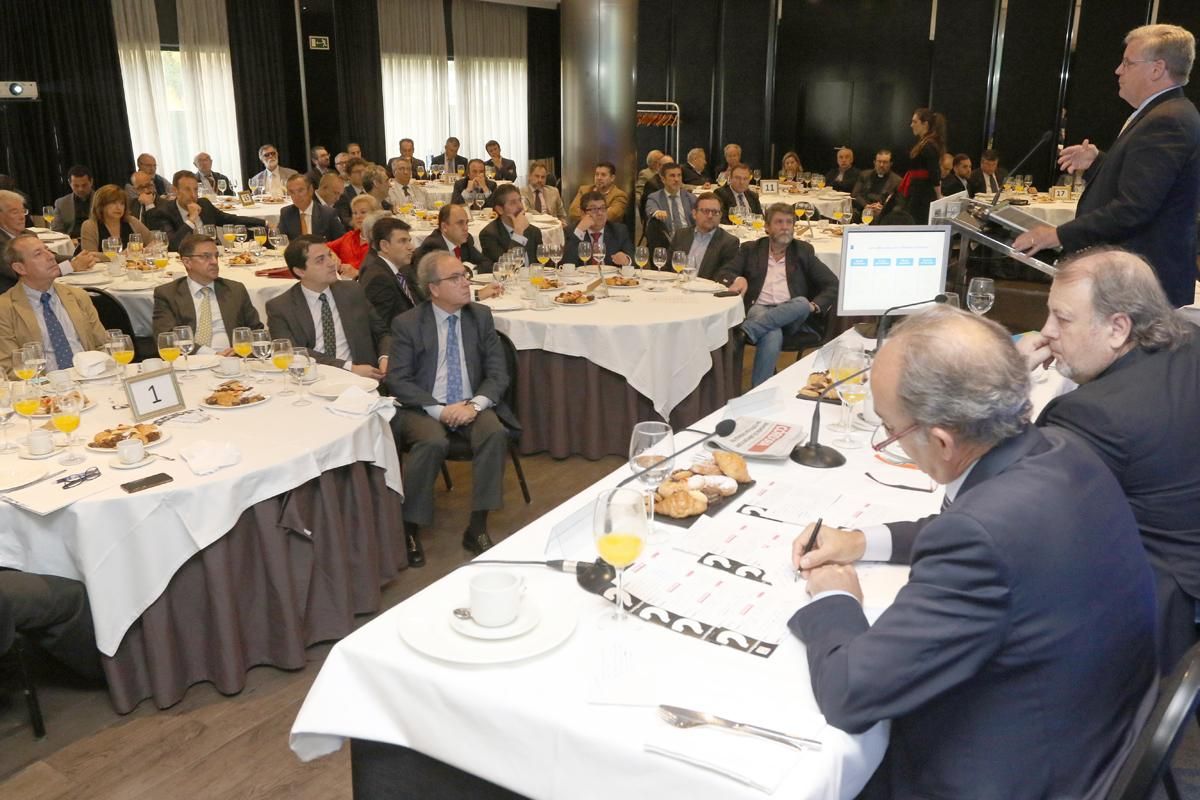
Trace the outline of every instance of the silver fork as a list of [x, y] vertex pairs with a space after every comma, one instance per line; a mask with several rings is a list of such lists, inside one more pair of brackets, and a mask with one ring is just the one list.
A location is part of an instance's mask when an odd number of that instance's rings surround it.
[[684, 729], [706, 725], [725, 728], [737, 732], [760, 737], [801, 750], [820, 750], [823, 745], [820, 741], [792, 735], [755, 725], [733, 721], [705, 712], [665, 705], [659, 705], [659, 716], [673, 726]]

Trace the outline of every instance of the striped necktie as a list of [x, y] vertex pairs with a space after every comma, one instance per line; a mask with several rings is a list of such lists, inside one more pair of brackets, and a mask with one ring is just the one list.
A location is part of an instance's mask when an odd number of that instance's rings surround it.
[[54, 296], [49, 292], [43, 292], [40, 298], [46, 332], [53, 351], [56, 369], [69, 369], [73, 364], [73, 353], [67, 338], [66, 333], [51, 305]]
[[463, 394], [463, 380], [460, 359], [460, 345], [457, 315], [448, 315], [447, 320], [446, 353], [446, 398], [445, 403], [449, 405], [457, 403], [464, 399]]

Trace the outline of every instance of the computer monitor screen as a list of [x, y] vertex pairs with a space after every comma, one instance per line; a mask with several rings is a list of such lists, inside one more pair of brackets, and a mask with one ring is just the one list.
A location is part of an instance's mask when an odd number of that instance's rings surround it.
[[[932, 299], [944, 291], [949, 257], [950, 226], [848, 226], [843, 235], [838, 307], [838, 314], [842, 316], [878, 316], [893, 307]], [[917, 306], [899, 313], [910, 313], [923, 307]]]

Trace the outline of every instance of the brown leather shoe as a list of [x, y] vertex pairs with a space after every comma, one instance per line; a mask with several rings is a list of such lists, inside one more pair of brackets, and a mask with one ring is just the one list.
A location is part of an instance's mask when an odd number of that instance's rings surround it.
[[406, 534], [406, 548], [409, 566], [414, 567], [420, 567], [425, 565], [426, 560], [421, 543], [417, 534]]
[[493, 543], [486, 531], [474, 533], [469, 529], [464, 533], [462, 541], [463, 547], [476, 555], [478, 555], [491, 548]]

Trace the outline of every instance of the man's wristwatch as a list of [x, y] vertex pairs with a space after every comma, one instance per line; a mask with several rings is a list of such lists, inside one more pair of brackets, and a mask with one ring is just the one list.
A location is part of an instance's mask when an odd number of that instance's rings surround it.
[[475, 410], [478, 415], [483, 409], [483, 405], [475, 400], [470, 400], [469, 403]]

